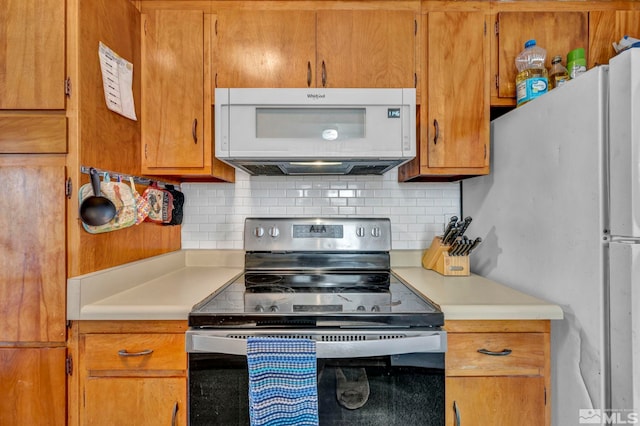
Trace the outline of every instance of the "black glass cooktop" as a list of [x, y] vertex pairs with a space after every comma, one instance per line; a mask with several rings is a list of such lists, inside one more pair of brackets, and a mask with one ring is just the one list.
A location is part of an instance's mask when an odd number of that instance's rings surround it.
[[389, 271], [376, 272], [299, 273], [247, 272], [228, 283], [196, 305], [189, 315], [189, 325], [193, 327], [266, 326], [300, 327], [313, 326], [352, 327], [382, 326], [396, 327], [438, 327], [443, 325], [444, 319], [439, 307], [415, 291]]

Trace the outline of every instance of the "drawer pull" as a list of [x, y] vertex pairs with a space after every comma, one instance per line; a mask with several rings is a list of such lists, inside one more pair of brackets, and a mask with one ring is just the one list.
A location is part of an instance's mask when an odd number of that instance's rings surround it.
[[455, 418], [455, 426], [461, 426], [461, 419], [460, 412], [457, 405], [456, 401], [453, 402], [453, 407]]
[[197, 144], [197, 118], [194, 118], [192, 126], [192, 137], [194, 141], [194, 144]]
[[322, 61], [321, 76], [322, 87], [327, 87], [327, 73], [326, 66], [324, 60]]
[[118, 351], [118, 355], [122, 357], [133, 357], [144, 356], [152, 354], [154, 351], [151, 349], [147, 349], [137, 352], [129, 352], [125, 349], [122, 349]]
[[178, 408], [179, 410], [178, 402], [176, 401], [173, 408], [172, 413], [171, 422], [171, 426], [176, 426], [177, 424], [177, 418]]
[[507, 356], [511, 354], [513, 350], [509, 349], [503, 349], [502, 351], [498, 352], [488, 350], [483, 348], [484, 349], [478, 349], [477, 352], [487, 355], [494, 356]]

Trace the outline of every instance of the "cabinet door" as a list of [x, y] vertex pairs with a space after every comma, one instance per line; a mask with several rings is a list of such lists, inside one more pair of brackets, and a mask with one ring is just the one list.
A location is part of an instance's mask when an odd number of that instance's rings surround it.
[[413, 11], [390, 11], [386, 10], [364, 11], [341, 11], [319, 11], [317, 17], [317, 46], [316, 83], [317, 87], [376, 87], [383, 88], [416, 87], [415, 74], [416, 17]]
[[543, 377], [455, 377], [446, 379], [445, 385], [446, 401], [446, 426], [468, 425], [481, 426], [538, 426], [545, 425], [545, 386]]
[[315, 12], [311, 11], [236, 10], [223, 10], [218, 13], [218, 20], [216, 25], [215, 60], [217, 66], [216, 87], [306, 87], [315, 86]]
[[65, 109], [64, 89], [65, 69], [65, 2], [61, 0], [22, 0], [3, 2], [0, 14], [0, 88], [0, 109]]
[[501, 98], [515, 98], [515, 79], [517, 72], [515, 61], [516, 56], [523, 50], [525, 42], [530, 39], [535, 39], [538, 45], [546, 49], [547, 53], [546, 64], [548, 70], [551, 66], [551, 58], [557, 54], [563, 57], [563, 62], [566, 66], [566, 56], [569, 51], [581, 47], [585, 49], [585, 54], [589, 58], [588, 12], [542, 12], [536, 11], [534, 12], [502, 12], [498, 14], [498, 29], [497, 42], [498, 60], [497, 69], [497, 96]]
[[625, 35], [629, 35], [637, 38], [640, 37], [640, 10], [621, 10], [615, 11], [611, 10], [609, 11], [594, 11], [589, 13], [589, 44], [588, 67], [590, 68], [599, 64], [608, 64], [609, 59], [616, 55], [615, 51], [612, 45], [613, 41], [618, 42]]
[[422, 125], [421, 153], [427, 148], [428, 168], [477, 168], [488, 166], [489, 123], [488, 62], [489, 43], [486, 35], [485, 14], [476, 12], [430, 12], [427, 23], [428, 51], [426, 55], [428, 87], [427, 97], [428, 109], [427, 119]]
[[0, 348], [0, 415], [0, 425], [64, 425], [66, 418], [66, 394], [65, 390], [66, 380], [65, 366], [66, 350], [63, 346], [59, 348]]
[[86, 379], [84, 401], [84, 412], [81, 418], [81, 425], [94, 426], [130, 425], [135, 426], [158, 425], [187, 425], [187, 416], [186, 397], [186, 378], [136, 377], [94, 377]]
[[142, 155], [143, 171], [153, 172], [153, 168], [173, 167], [178, 168], [201, 168], [204, 164], [204, 36], [204, 15], [202, 11], [154, 10], [142, 16], [142, 104], [141, 109]]
[[3, 201], [0, 207], [0, 290], [0, 310], [2, 318], [0, 322], [0, 342], [64, 342], [66, 321], [65, 305], [66, 283], [65, 256], [65, 198], [64, 193], [65, 171], [63, 166], [40, 166], [35, 164], [41, 157], [31, 160], [25, 157], [24, 161], [34, 165], [6, 166], [0, 161], [0, 177], [4, 190]]

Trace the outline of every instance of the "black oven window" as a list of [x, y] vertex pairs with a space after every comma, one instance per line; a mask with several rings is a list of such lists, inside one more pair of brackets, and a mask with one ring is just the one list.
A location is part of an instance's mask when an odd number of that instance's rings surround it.
[[[318, 396], [320, 424], [328, 426], [378, 426], [400, 425], [405, 426], [444, 426], [444, 370], [439, 368], [396, 365], [389, 356], [359, 359], [318, 359]], [[249, 425], [248, 394], [248, 376], [246, 358], [239, 356], [217, 355], [212, 360], [212, 355], [189, 354], [190, 426], [217, 425]]]

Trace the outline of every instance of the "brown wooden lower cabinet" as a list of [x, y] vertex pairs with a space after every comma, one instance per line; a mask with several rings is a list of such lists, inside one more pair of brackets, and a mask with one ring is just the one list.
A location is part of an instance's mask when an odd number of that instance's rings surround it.
[[[65, 204], [64, 187], [66, 175], [64, 154], [40, 155], [0, 154], [0, 180], [3, 186], [3, 201], [0, 210], [0, 343], [0, 425], [64, 425], [66, 417], [65, 366], [66, 351], [65, 302]], [[34, 117], [17, 114], [7, 117], [7, 113], [0, 112], [0, 152], [34, 152], [65, 151], [66, 128], [64, 115], [48, 116], [34, 129], [25, 127]], [[53, 124], [47, 119], [53, 117]]]
[[[187, 425], [187, 360], [184, 344], [184, 333], [187, 328], [186, 321], [81, 321], [73, 323], [70, 330], [69, 351], [77, 361], [69, 381], [69, 425]], [[550, 322], [546, 320], [531, 321], [446, 321], [445, 328], [448, 333], [448, 350], [446, 356], [446, 426], [535, 426], [550, 425]]]
[[186, 394], [186, 377], [88, 377], [84, 387], [84, 394], [85, 402], [83, 408], [82, 424], [95, 426], [130, 425], [186, 425]]
[[66, 374], [64, 369], [66, 353], [66, 348], [62, 347], [54, 348], [0, 348], [0, 425], [56, 426], [64, 425], [66, 416], [65, 389]]
[[445, 382], [447, 407], [446, 412], [446, 425], [475, 426], [538, 426], [545, 425], [544, 395], [545, 387], [544, 377], [511, 376], [503, 377], [448, 377]]
[[448, 348], [445, 367], [446, 411], [446, 426], [535, 426], [550, 425], [550, 325], [548, 320], [535, 321], [447, 321], [445, 327], [448, 332]]
[[71, 326], [70, 351], [77, 360], [76, 378], [70, 381], [69, 398], [69, 425], [99, 426], [124, 425], [141, 426], [152, 425], [183, 426], [187, 424], [187, 361], [184, 343], [185, 321], [82, 321]]

